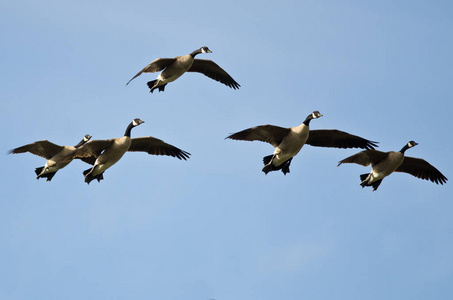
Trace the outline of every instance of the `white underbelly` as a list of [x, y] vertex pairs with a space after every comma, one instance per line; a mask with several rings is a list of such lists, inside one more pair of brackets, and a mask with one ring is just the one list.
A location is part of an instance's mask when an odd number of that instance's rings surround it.
[[300, 147], [296, 147], [292, 149], [286, 149], [286, 151], [281, 151], [278, 147], [274, 152], [274, 154], [275, 156], [273, 160], [273, 164], [276, 166], [278, 166], [280, 165], [289, 159], [290, 159], [296, 155], [298, 154], [302, 147], [301, 145]]
[[114, 162], [109, 162], [101, 164], [96, 164], [94, 168], [93, 167], [92, 175], [94, 176], [98, 175], [102, 173], [112, 166], [116, 163], [116, 161]]
[[383, 172], [378, 172], [374, 170], [372, 170], [370, 174], [369, 184], [380, 180], [389, 175]]
[[60, 159], [61, 161], [61, 157], [57, 157], [57, 162], [52, 158], [47, 161], [44, 168], [44, 172], [43, 174], [56, 172], [57, 171], [63, 168], [69, 164], [70, 162], [71, 161], [63, 163], [59, 162]]

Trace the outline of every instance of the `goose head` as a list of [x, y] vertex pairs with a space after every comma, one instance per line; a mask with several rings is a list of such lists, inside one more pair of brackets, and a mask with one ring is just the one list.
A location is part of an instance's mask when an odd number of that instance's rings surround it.
[[141, 120], [142, 119], [136, 118], [132, 121], [132, 126], [135, 127], [143, 123], [145, 122]]
[[307, 126], [309, 126], [310, 121], [313, 119], [314, 119], [324, 116], [318, 111], [313, 111], [312, 113], [308, 115], [303, 123], [304, 124]]
[[141, 120], [138, 118], [134, 118], [131, 123], [129, 123], [128, 127], [127, 127], [124, 135], [129, 137], [131, 136], [131, 132], [132, 128], [133, 128], [140, 125], [141, 124], [145, 122]]
[[86, 134], [82, 140], [76, 145], [73, 147], [77, 148], [83, 145], [89, 141], [92, 137], [91, 135], [87, 134]]
[[407, 145], [409, 149], [410, 148], [413, 147], [419, 144], [414, 141], [409, 141]]
[[404, 154], [406, 150], [415, 146], [419, 144], [414, 141], [410, 141], [399, 151]]
[[313, 120], [314, 119], [324, 116], [318, 111], [313, 111], [312, 116]]
[[200, 48], [201, 53], [212, 53], [212, 51], [206, 46], [204, 46]]

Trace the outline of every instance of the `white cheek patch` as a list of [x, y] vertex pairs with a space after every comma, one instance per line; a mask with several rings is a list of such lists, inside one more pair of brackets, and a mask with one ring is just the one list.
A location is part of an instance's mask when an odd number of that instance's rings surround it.
[[312, 116], [314, 119], [318, 118], [322, 116], [322, 115], [318, 112], [316, 115], [313, 111]]

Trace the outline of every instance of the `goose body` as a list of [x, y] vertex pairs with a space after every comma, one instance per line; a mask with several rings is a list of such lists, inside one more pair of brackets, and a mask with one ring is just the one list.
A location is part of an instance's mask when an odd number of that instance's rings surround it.
[[131, 140], [130, 136], [123, 136], [123, 137], [112, 139], [110, 145], [104, 149], [101, 155], [98, 156], [93, 167], [86, 173], [84, 175], [89, 178], [91, 177], [96, 178], [109, 168], [119, 161], [127, 151], [131, 144]]
[[372, 186], [374, 192], [378, 188], [384, 178], [395, 172], [404, 172], [412, 175], [418, 178], [429, 180], [438, 184], [442, 184], [446, 183], [447, 179], [444, 175], [429, 163], [422, 159], [409, 157], [405, 156], [405, 151], [419, 144], [411, 140], [398, 152], [393, 151], [385, 152], [374, 150], [365, 150], [342, 160], [337, 164], [339, 166], [344, 163], [354, 163], [365, 166], [369, 166], [371, 163], [372, 169], [370, 173], [360, 175], [361, 183], [359, 184], [363, 187], [368, 186]]
[[280, 144], [278, 144], [274, 151], [272, 162], [272, 166], [278, 167], [299, 153], [302, 148], [305, 144], [308, 138], [309, 134], [309, 126], [303, 123], [296, 127], [289, 128], [288, 134], [283, 138]]
[[120, 160], [127, 151], [131, 152], [140, 151], [155, 155], [165, 155], [187, 160], [191, 154], [153, 137], [147, 137], [131, 138], [131, 129], [145, 122], [137, 118], [129, 124], [123, 137], [105, 140], [94, 140], [77, 149], [69, 158], [80, 158], [88, 160], [93, 160], [93, 167], [84, 171], [85, 180], [88, 184], [95, 179], [99, 181], [104, 179], [103, 174], [106, 170], [112, 166]]
[[208, 47], [202, 47], [189, 54], [184, 56], [178, 56], [174, 58], [158, 58], [153, 61], [134, 76], [126, 85], [127, 85], [134, 79], [144, 73], [152, 73], [162, 71], [156, 80], [151, 81], [147, 83], [151, 93], [156, 89], [160, 91], [164, 91], [167, 84], [174, 81], [187, 72], [196, 72], [201, 73], [212, 79], [220, 82], [234, 89], [238, 89], [240, 86], [230, 75], [219, 66], [211, 60], [195, 59], [195, 56], [201, 53], [213, 53]]
[[387, 153], [387, 158], [383, 160], [379, 163], [373, 167], [372, 171], [370, 172], [368, 180], [367, 185], [371, 185], [376, 182], [381, 180], [395, 171], [403, 162], [404, 158], [404, 154], [400, 152], [392, 152]]
[[376, 143], [348, 133], [337, 130], [309, 130], [309, 122], [322, 116], [319, 111], [315, 111], [306, 117], [304, 122], [298, 126], [287, 128], [271, 125], [263, 125], [250, 128], [233, 134], [227, 137], [228, 139], [252, 141], [256, 140], [269, 143], [276, 148], [273, 154], [263, 158], [264, 168], [261, 170], [266, 174], [271, 171], [281, 170], [285, 175], [290, 172], [289, 168], [292, 158], [297, 155], [305, 144], [322, 147], [351, 148], [357, 148], [372, 149], [377, 146]]
[[157, 81], [160, 86], [174, 81], [180, 77], [189, 70], [193, 63], [195, 59], [192, 55], [188, 55], [184, 56], [179, 56], [174, 58], [176, 59], [163, 70], [158, 76]]
[[91, 135], [86, 135], [79, 143], [74, 146], [60, 146], [50, 142], [46, 140], [39, 141], [19, 147], [14, 149], [9, 152], [14, 154], [18, 153], [22, 153], [29, 152], [47, 159], [45, 166], [36, 168], [35, 172], [37, 176], [37, 179], [42, 178], [46, 178], [46, 181], [50, 181], [56, 173], [59, 170], [67, 166], [72, 160], [65, 159], [73, 153], [80, 147], [86, 143], [91, 139]]

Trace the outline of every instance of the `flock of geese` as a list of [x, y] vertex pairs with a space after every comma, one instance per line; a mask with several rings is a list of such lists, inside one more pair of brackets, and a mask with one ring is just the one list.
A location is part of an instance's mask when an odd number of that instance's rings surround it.
[[[437, 184], [444, 184], [448, 180], [440, 171], [423, 159], [405, 156], [405, 151], [418, 144], [411, 140], [399, 151], [380, 152], [374, 149], [378, 143], [336, 129], [310, 130], [309, 125], [311, 120], [323, 117], [319, 111], [314, 111], [298, 126], [287, 128], [271, 125], [262, 125], [246, 129], [228, 136], [226, 139], [250, 141], [262, 141], [270, 144], [275, 148], [274, 153], [263, 158], [264, 166], [262, 170], [266, 175], [268, 172], [281, 170], [285, 175], [290, 172], [289, 168], [292, 160], [305, 144], [320, 147], [347, 148], [360, 148], [365, 150], [339, 161], [338, 166], [344, 163], [354, 163], [364, 166], [372, 166], [372, 172], [360, 175], [361, 187], [371, 186], [375, 192], [384, 178], [395, 172], [404, 172], [421, 179], [429, 180]], [[136, 117], [127, 127], [123, 137], [104, 140], [90, 140], [92, 136], [86, 135], [76, 146], [60, 146], [45, 140], [39, 141], [13, 149], [8, 153], [22, 153], [29, 152], [47, 159], [45, 166], [34, 169], [38, 179], [43, 178], [50, 182], [56, 172], [66, 166], [74, 159], [79, 159], [93, 166], [84, 171], [85, 182], [89, 183], [93, 180], [101, 181], [105, 171], [119, 161], [126, 152], [146, 152], [152, 155], [164, 155], [173, 157], [183, 160], [187, 160], [191, 154], [152, 136], [131, 138], [131, 129], [145, 122]], [[208, 47], [202, 47], [187, 55], [170, 58], [157, 58], [134, 76], [126, 85], [143, 73], [153, 73], [162, 71], [156, 79], [147, 83], [151, 93], [156, 89], [160, 92], [164, 91], [167, 84], [174, 81], [187, 72], [198, 72], [233, 89], [239, 89], [240, 85], [224, 70], [211, 60], [199, 59], [194, 58], [200, 53], [213, 53]]]

